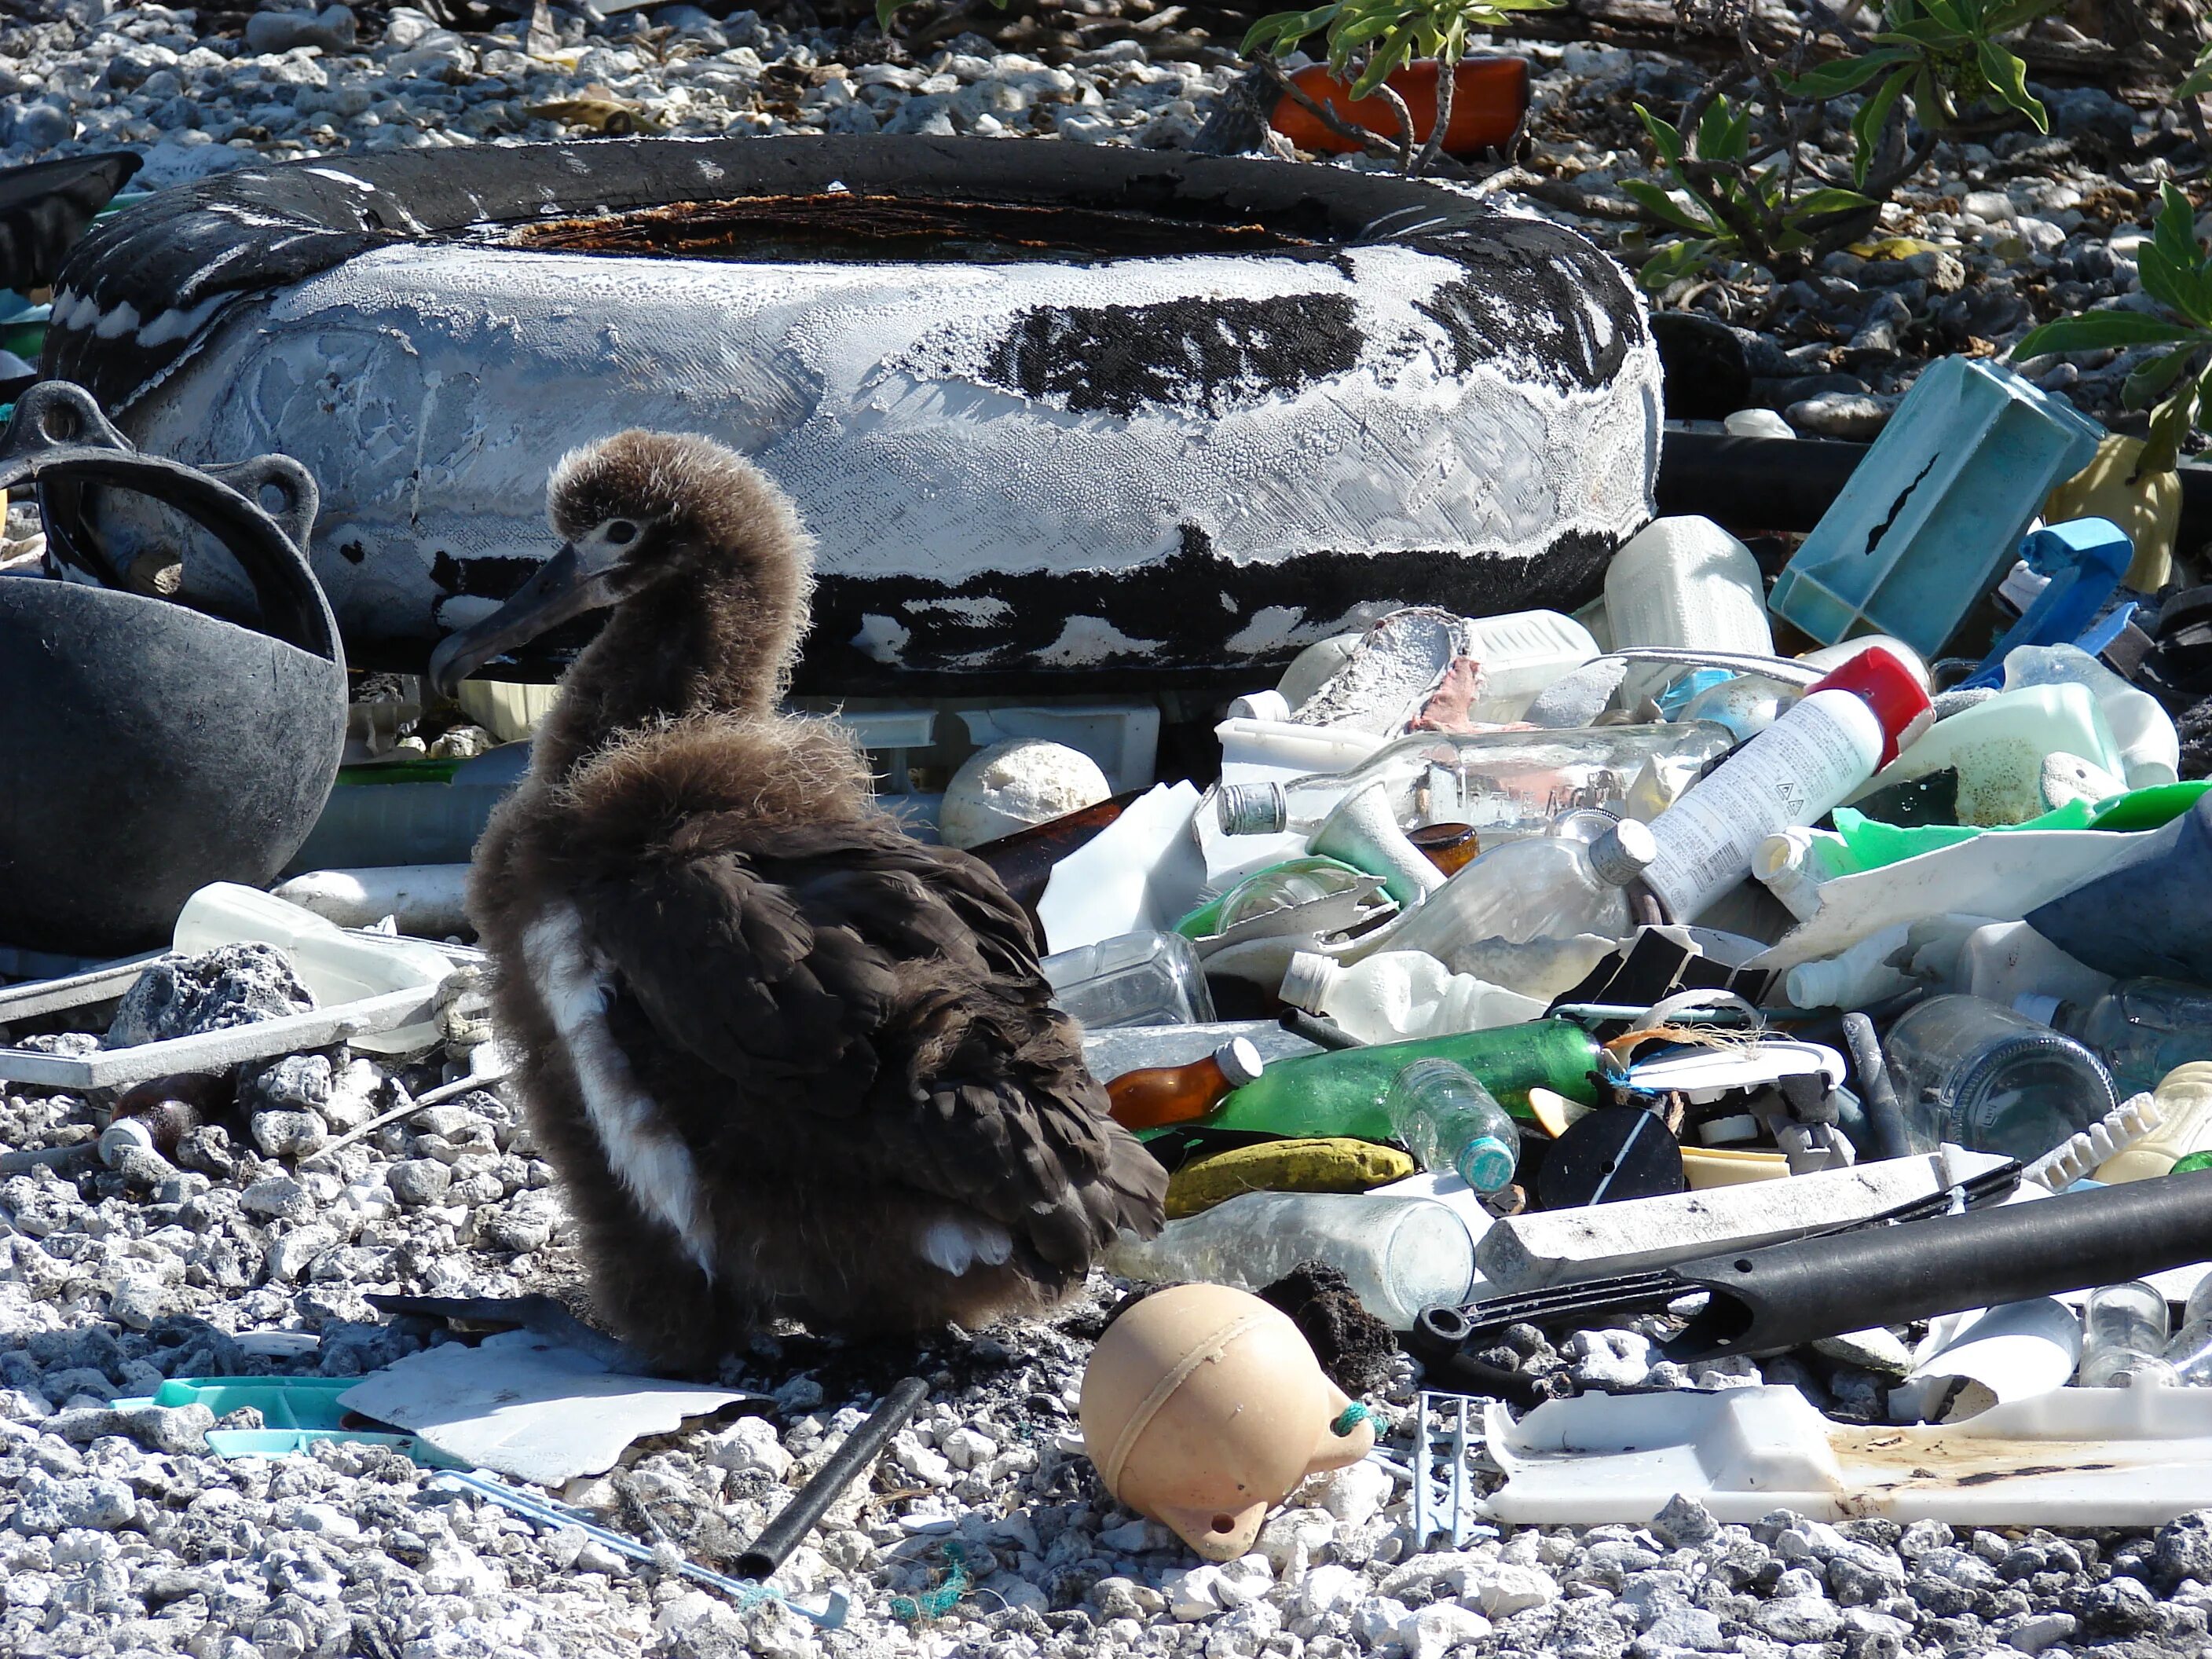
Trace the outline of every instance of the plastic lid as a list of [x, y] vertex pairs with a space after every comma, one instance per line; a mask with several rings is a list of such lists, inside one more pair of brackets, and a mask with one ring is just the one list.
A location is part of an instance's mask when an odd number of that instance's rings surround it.
[[2042, 994], [2026, 993], [2016, 995], [2012, 1000], [2012, 1008], [2017, 1012], [2046, 1025], [2055, 1025], [2055, 1016], [2062, 1000], [2058, 997]]
[[1313, 1014], [1322, 1012], [1322, 1000], [1341, 971], [1335, 961], [1319, 952], [1298, 951], [1292, 954], [1278, 993], [1280, 1000]]
[[1264, 1070], [1264, 1060], [1255, 1045], [1247, 1038], [1239, 1036], [1216, 1050], [1212, 1057], [1233, 1087], [1240, 1088], [1257, 1079]]
[[1288, 819], [1286, 795], [1279, 783], [1222, 785], [1217, 802], [1217, 817], [1224, 834], [1234, 836], [1279, 833], [1286, 827]]
[[1459, 1174], [1477, 1191], [1487, 1193], [1498, 1192], [1511, 1182], [1516, 1166], [1516, 1150], [1498, 1137], [1482, 1134], [1468, 1142], [1455, 1163]]
[[1808, 696], [1825, 690], [1847, 690], [1860, 697], [1875, 715], [1884, 734], [1884, 748], [1877, 766], [1885, 768], [1933, 721], [1933, 708], [1927, 691], [1911, 671], [1893, 653], [1881, 647], [1870, 647], [1833, 670], [1808, 689]]
[[1600, 878], [1612, 884], [1626, 886], [1658, 858], [1658, 847], [1649, 826], [1634, 819], [1625, 819], [1588, 845], [1592, 868]]

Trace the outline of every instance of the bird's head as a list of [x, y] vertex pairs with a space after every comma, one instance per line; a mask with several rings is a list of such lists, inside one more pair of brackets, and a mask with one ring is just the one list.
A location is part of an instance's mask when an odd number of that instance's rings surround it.
[[677, 585], [741, 599], [789, 627], [802, 620], [811, 580], [808, 541], [787, 497], [749, 461], [708, 437], [632, 429], [573, 451], [556, 465], [548, 488], [548, 520], [561, 544], [556, 553], [498, 611], [441, 641], [431, 660], [430, 678], [446, 696], [476, 667], [580, 615]]

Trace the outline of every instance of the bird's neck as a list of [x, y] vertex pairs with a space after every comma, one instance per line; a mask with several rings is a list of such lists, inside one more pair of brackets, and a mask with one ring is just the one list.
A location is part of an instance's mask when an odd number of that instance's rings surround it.
[[698, 714], [759, 715], [774, 712], [786, 687], [788, 667], [806, 620], [803, 578], [763, 581], [757, 566], [737, 573], [716, 561], [695, 578], [672, 577], [630, 597], [615, 608], [599, 637], [580, 653], [563, 679], [560, 699], [537, 735], [534, 769], [541, 778], [564, 776], [593, 752], [623, 733]]

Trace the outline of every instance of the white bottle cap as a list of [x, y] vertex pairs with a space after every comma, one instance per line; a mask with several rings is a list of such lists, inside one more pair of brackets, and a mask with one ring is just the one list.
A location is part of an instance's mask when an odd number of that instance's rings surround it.
[[1264, 1060], [1256, 1048], [1249, 1039], [1241, 1036], [1233, 1039], [1215, 1051], [1213, 1058], [1232, 1086], [1242, 1087], [1257, 1079], [1264, 1071]]
[[1222, 785], [1217, 801], [1217, 817], [1222, 833], [1231, 836], [1278, 833], [1285, 829], [1288, 820], [1287, 800], [1281, 785], [1270, 782], [1248, 785]]
[[2052, 1024], [2062, 1000], [2055, 996], [2041, 994], [2027, 993], [2019, 994], [2013, 999], [2012, 1006], [2014, 1012], [2047, 1025]]
[[97, 1149], [103, 1162], [113, 1168], [120, 1162], [127, 1149], [135, 1148], [152, 1152], [155, 1147], [154, 1139], [147, 1125], [135, 1116], [113, 1120], [103, 1131], [97, 1144]]
[[1626, 885], [1658, 858], [1658, 847], [1649, 826], [1635, 819], [1625, 819], [1589, 844], [1589, 856], [1592, 867], [1600, 878], [1615, 885]]
[[1281, 1000], [1310, 1013], [1320, 1014], [1323, 1000], [1342, 971], [1335, 961], [1319, 952], [1298, 951], [1292, 955], [1278, 994]]

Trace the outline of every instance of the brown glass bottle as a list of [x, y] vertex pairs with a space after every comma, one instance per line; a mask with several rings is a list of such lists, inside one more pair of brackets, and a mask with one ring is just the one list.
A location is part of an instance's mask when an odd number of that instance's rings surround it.
[[232, 1098], [232, 1085], [227, 1075], [185, 1073], [152, 1079], [131, 1087], [118, 1099], [98, 1144], [102, 1161], [113, 1166], [129, 1146], [148, 1149], [165, 1158], [173, 1158], [183, 1137], [228, 1109]]
[[1109, 827], [1131, 804], [1149, 792], [1142, 789], [1127, 792], [1080, 810], [974, 847], [969, 852], [992, 868], [1009, 893], [1029, 915], [1042, 949], [1042, 928], [1036, 910], [1054, 865]]
[[1249, 1040], [1239, 1036], [1203, 1059], [1181, 1066], [1148, 1067], [1126, 1073], [1108, 1085], [1110, 1115], [1124, 1127], [1132, 1129], [1149, 1128], [1194, 1120], [1209, 1113], [1229, 1092], [1255, 1079], [1264, 1068], [1262, 1059]]
[[1455, 823], [1440, 823], [1417, 827], [1407, 832], [1408, 841], [1442, 872], [1449, 877], [1477, 856], [1481, 849], [1477, 832], [1469, 825]]

